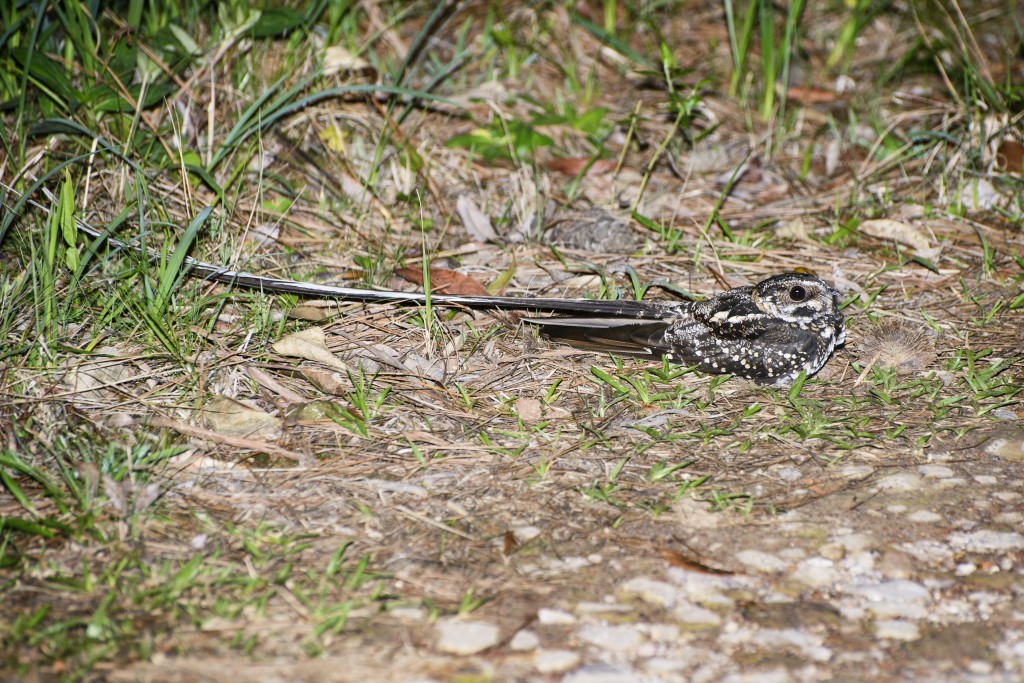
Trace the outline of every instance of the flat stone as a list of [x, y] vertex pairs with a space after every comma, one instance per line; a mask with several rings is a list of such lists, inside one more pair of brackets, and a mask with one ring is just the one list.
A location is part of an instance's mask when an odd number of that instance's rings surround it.
[[538, 610], [538, 623], [546, 625], [570, 625], [576, 623], [576, 617], [572, 614], [566, 611], [547, 608], [542, 608]]
[[638, 599], [649, 604], [665, 607], [670, 607], [676, 602], [678, 589], [669, 583], [645, 577], [636, 577], [623, 584], [620, 588], [620, 595], [625, 599]]
[[615, 602], [604, 602], [586, 601], [575, 604], [574, 611], [579, 616], [598, 614], [597, 615], [613, 613], [627, 613], [633, 611], [633, 608], [628, 605]]
[[876, 485], [881, 490], [909, 492], [907, 491], [918, 491], [921, 487], [921, 477], [910, 472], [899, 472], [879, 479]]
[[436, 648], [440, 651], [460, 655], [475, 654], [495, 645], [499, 642], [500, 630], [498, 626], [486, 622], [466, 621], [457, 618], [453, 618], [437, 622], [435, 629], [437, 636]]
[[844, 592], [862, 597], [872, 602], [920, 602], [926, 600], [929, 596], [929, 590], [917, 582], [905, 580], [894, 580], [873, 584], [848, 584], [839, 588]]
[[877, 638], [905, 641], [910, 641], [918, 639], [921, 634], [917, 625], [910, 622], [898, 620], [880, 620], [874, 623], [875, 634]]
[[514, 651], [518, 651], [522, 652], [535, 650], [539, 646], [540, 642], [538, 635], [533, 631], [526, 629], [522, 629], [515, 634], [509, 644], [509, 648]]
[[568, 650], [556, 649], [550, 650], [540, 650], [535, 653], [533, 659], [534, 667], [541, 673], [550, 674], [563, 673], [577, 667], [581, 660], [580, 655], [576, 652]]
[[[794, 628], [772, 629], [752, 629], [740, 627], [730, 633], [724, 630], [719, 636], [718, 641], [732, 647], [748, 648], [752, 646], [769, 650], [775, 655], [783, 651], [794, 651], [811, 660], [821, 662], [829, 661], [833, 656], [832, 650], [822, 644], [822, 636]], [[760, 677], [753, 678], [749, 681], [762, 681]]]
[[988, 453], [1004, 460], [1018, 462], [1024, 461], [1024, 429], [1014, 427], [999, 430], [984, 446], [984, 450]]
[[1019, 549], [1024, 548], [1024, 535], [1014, 532], [1002, 532], [987, 530], [980, 530], [971, 532], [953, 533], [948, 538], [949, 543], [953, 546], [976, 552], [993, 552]]
[[918, 472], [924, 476], [930, 478], [934, 478], [941, 479], [953, 477], [955, 474], [954, 470], [949, 467], [941, 465], [928, 464], [930, 465], [922, 465], [918, 467]]
[[942, 516], [930, 510], [918, 510], [911, 513], [906, 517], [908, 521], [919, 523], [935, 523], [940, 521], [944, 518]]
[[580, 628], [576, 633], [579, 639], [606, 651], [621, 653], [632, 653], [643, 641], [643, 637], [635, 625], [628, 624], [589, 624]]
[[923, 540], [914, 542], [899, 544], [899, 549], [909, 554], [919, 560], [935, 564], [943, 562], [951, 558], [953, 554], [952, 549], [946, 544], [931, 540]]
[[517, 526], [512, 528], [512, 532], [515, 538], [520, 544], [524, 544], [541, 535], [542, 530], [535, 526], [529, 525], [524, 525], [522, 526]]
[[781, 572], [788, 568], [789, 563], [772, 554], [757, 550], [747, 549], [736, 554], [736, 559], [742, 563], [753, 569], [765, 572]]

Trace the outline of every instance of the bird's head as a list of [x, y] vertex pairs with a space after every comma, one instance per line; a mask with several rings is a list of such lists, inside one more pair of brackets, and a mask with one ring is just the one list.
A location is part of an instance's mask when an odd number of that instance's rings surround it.
[[788, 273], [770, 277], [758, 283], [753, 289], [752, 298], [758, 308], [764, 313], [789, 322], [808, 322], [825, 317], [834, 317], [838, 315], [840, 303], [838, 292], [816, 276], [800, 273]]

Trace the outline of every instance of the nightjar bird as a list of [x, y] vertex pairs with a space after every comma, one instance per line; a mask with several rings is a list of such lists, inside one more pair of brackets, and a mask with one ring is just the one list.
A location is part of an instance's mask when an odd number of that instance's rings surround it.
[[[837, 292], [818, 277], [807, 274], [790, 273], [768, 277], [755, 285], [732, 289], [700, 302], [571, 299], [429, 294], [432, 305], [488, 310], [519, 310], [552, 312], [561, 315], [525, 318], [525, 322], [538, 326], [543, 336], [578, 348], [640, 358], [667, 359], [712, 374], [733, 374], [764, 384], [783, 386], [792, 382], [802, 371], [810, 375], [820, 370], [836, 347], [845, 343], [845, 323]], [[369, 303], [426, 304], [428, 294], [361, 289], [258, 276], [187, 259], [192, 275], [241, 287], [264, 291]]]
[[835, 348], [845, 342], [844, 315], [839, 311], [839, 293], [816, 276], [792, 273], [768, 277], [754, 286], [735, 288], [700, 302], [604, 302], [621, 306], [613, 315], [600, 317], [573, 315], [529, 319], [547, 338], [581, 348], [643, 358], [666, 358], [677, 363], [694, 366], [704, 373], [738, 375], [760, 383], [781, 386], [790, 384], [801, 371], [811, 375], [821, 369]]

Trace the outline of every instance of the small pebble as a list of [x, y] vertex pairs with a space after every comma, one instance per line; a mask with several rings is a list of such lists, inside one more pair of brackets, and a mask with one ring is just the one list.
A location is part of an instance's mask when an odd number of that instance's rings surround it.
[[636, 626], [629, 624], [588, 624], [579, 629], [577, 633], [578, 638], [594, 646], [601, 648], [606, 651], [625, 653], [632, 652], [644, 640]]
[[672, 584], [644, 577], [635, 577], [622, 585], [619, 592], [623, 599], [638, 599], [649, 604], [665, 607], [670, 607], [676, 602], [678, 590]]
[[517, 632], [513, 637], [509, 644], [509, 648], [514, 651], [518, 651], [522, 652], [535, 650], [540, 644], [539, 638], [535, 632], [527, 629], [524, 629]]
[[917, 625], [910, 622], [898, 620], [880, 620], [875, 623], [875, 633], [878, 638], [905, 641], [911, 641], [919, 638], [919, 629]]
[[563, 673], [577, 667], [581, 660], [580, 654], [574, 651], [558, 649], [540, 650], [535, 653], [533, 659], [534, 667], [541, 673], [548, 674]]
[[500, 630], [496, 625], [483, 622], [466, 621], [456, 618], [452, 618], [437, 623], [435, 627], [438, 636], [436, 646], [439, 651], [461, 655], [475, 654], [495, 645], [499, 642]]
[[988, 661], [979, 659], [975, 659], [970, 661], [967, 665], [967, 670], [972, 673], [982, 675], [987, 675], [993, 673], [994, 667], [992, 663]]
[[576, 617], [572, 614], [564, 611], [547, 608], [542, 608], [538, 610], [538, 623], [545, 625], [569, 625], [576, 623]]

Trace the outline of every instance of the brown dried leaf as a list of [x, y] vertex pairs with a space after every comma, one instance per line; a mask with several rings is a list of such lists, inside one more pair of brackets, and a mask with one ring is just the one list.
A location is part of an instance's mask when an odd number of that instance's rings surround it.
[[587, 168], [591, 161], [591, 158], [561, 158], [552, 160], [547, 163], [547, 167], [549, 171], [571, 176], [576, 176], [586, 170], [588, 175], [593, 174], [599, 174], [612, 172], [616, 169], [616, 164], [614, 160], [600, 159], [594, 162]]
[[294, 357], [315, 361], [339, 370], [349, 370], [349, 365], [327, 349], [325, 331], [320, 327], [311, 327], [283, 338], [272, 345], [274, 351], [285, 356]]
[[329, 317], [331, 315], [322, 308], [302, 305], [299, 305], [288, 311], [288, 316], [293, 319], [304, 320], [312, 322], [318, 322]]
[[[454, 271], [438, 268], [430, 268], [430, 275], [431, 291], [441, 293], [456, 295], [485, 296], [489, 294], [486, 288], [478, 281], [470, 277]], [[398, 268], [394, 273], [408, 281], [422, 285], [423, 281], [422, 271], [414, 268]]]
[[332, 395], [345, 396], [352, 388], [351, 382], [348, 379], [347, 373], [316, 367], [303, 367], [300, 370], [304, 378], [321, 391]]
[[1024, 145], [1013, 140], [1005, 140], [999, 145], [996, 155], [997, 163], [1005, 172], [1013, 174], [1021, 174], [1024, 166]]
[[787, 98], [791, 101], [806, 105], [822, 104], [835, 102], [838, 98], [834, 92], [820, 88], [805, 86], [790, 86], [787, 91]]
[[676, 567], [689, 571], [700, 573], [716, 575], [730, 575], [734, 572], [708, 566], [699, 561], [686, 557], [677, 551], [669, 548], [661, 548], [659, 551], [663, 558], [670, 564]]

